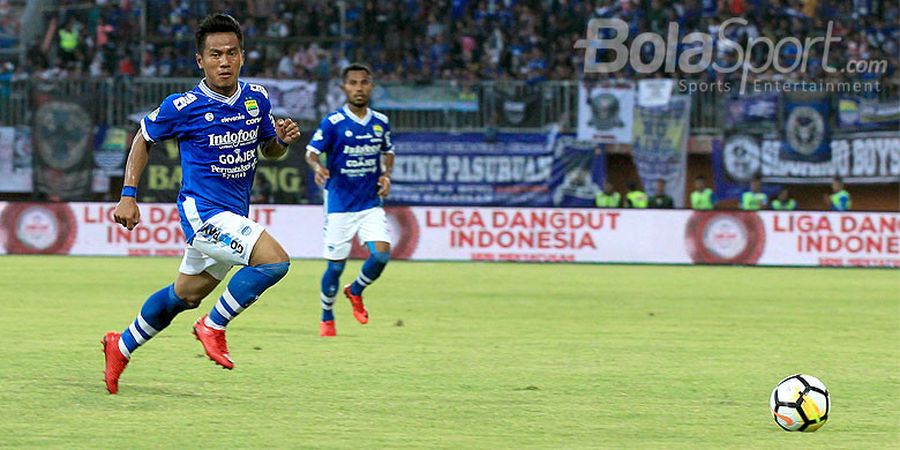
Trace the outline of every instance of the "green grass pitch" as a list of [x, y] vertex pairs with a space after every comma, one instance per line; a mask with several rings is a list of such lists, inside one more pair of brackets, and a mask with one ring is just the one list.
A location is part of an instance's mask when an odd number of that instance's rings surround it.
[[[237, 364], [234, 371], [224, 371], [205, 358], [190, 332], [191, 323], [213, 305], [213, 299], [177, 318], [170, 327], [138, 351], [122, 378], [118, 397], [105, 393], [99, 339], [106, 330], [122, 330], [134, 317], [147, 295], [172, 280], [179, 260], [159, 258], [3, 257], [0, 265], [0, 447], [121, 448], [197, 447], [492, 448], [881, 448], [900, 446], [900, 272], [888, 270], [391, 262], [382, 278], [366, 292], [371, 323], [358, 326], [343, 298], [336, 307], [338, 338], [318, 338], [320, 261], [295, 260], [288, 276], [234, 322], [229, 330], [229, 345]], [[817, 376], [829, 386], [833, 403], [829, 422], [815, 434], [781, 432], [770, 416], [767, 397], [780, 378], [800, 371]], [[360, 266], [350, 262], [342, 280], [351, 281]]]

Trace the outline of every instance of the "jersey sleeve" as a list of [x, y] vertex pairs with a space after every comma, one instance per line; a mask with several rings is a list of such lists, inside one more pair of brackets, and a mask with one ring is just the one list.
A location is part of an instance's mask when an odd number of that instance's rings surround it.
[[180, 94], [175, 94], [165, 98], [158, 108], [141, 119], [141, 132], [145, 140], [149, 142], [158, 142], [178, 137], [181, 131], [179, 128], [182, 123], [184, 115], [181, 110], [187, 105], [183, 100], [185, 97]]
[[272, 108], [271, 103], [267, 97], [259, 95], [262, 113], [264, 114], [263, 118], [260, 122], [259, 137], [259, 141], [267, 141], [277, 136], [275, 129], [275, 119], [272, 113]]
[[392, 140], [391, 126], [386, 120], [384, 126], [385, 126], [384, 139], [382, 145], [382, 153], [394, 153], [394, 148]]
[[321, 121], [319, 126], [307, 146], [307, 150], [316, 153], [328, 153], [328, 151], [331, 147], [333, 142], [333, 125], [327, 117]]

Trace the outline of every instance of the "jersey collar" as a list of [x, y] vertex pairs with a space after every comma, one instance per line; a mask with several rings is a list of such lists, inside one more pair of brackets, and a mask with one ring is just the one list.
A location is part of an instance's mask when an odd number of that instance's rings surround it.
[[227, 97], [212, 90], [205, 83], [206, 78], [203, 78], [198, 85], [198, 87], [203, 94], [210, 98], [232, 106], [235, 104], [240, 97], [246, 83], [239, 80], [238, 83], [238, 87], [233, 95], [229, 97]]
[[363, 126], [367, 125], [370, 120], [372, 116], [372, 109], [367, 107], [366, 115], [362, 118], [360, 118], [353, 113], [349, 108], [346, 103], [343, 108], [345, 115], [355, 122]]

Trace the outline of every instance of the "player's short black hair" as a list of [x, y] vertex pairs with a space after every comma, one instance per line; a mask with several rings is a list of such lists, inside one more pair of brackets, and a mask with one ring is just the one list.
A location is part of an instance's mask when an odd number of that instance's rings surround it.
[[207, 35], [214, 33], [223, 33], [232, 32], [238, 37], [239, 45], [243, 49], [243, 37], [241, 27], [238, 21], [230, 15], [221, 13], [217, 13], [209, 15], [203, 19], [199, 25], [195, 34], [197, 53], [202, 53], [204, 48]]
[[349, 72], [354, 71], [363, 71], [367, 73], [371, 78], [372, 72], [371, 68], [367, 65], [362, 63], [352, 63], [343, 69], [341, 73], [342, 82], [346, 81], [347, 76]]

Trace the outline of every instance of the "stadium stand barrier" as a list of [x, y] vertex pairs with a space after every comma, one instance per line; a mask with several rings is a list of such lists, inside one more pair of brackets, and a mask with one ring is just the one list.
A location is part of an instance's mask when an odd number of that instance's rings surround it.
[[[437, 103], [427, 109], [418, 106], [405, 109], [396, 106], [390, 109], [392, 124], [397, 131], [476, 131], [493, 128], [500, 128], [512, 131], [536, 131], [557, 123], [564, 127], [575, 127], [577, 118], [578, 81], [548, 81], [536, 84], [519, 81], [498, 82], [479, 82], [467, 87], [468, 93], [460, 94], [476, 108], [463, 108]], [[126, 126], [136, 123], [130, 116], [151, 110], [169, 93], [188, 90], [198, 82], [192, 78], [109, 78], [96, 80], [50, 80], [30, 79], [0, 82], [0, 124], [8, 126], [27, 125], [30, 118], [30, 97], [36, 93], [51, 92], [58, 97], [89, 97], [96, 106], [99, 119], [112, 126]], [[693, 134], [706, 135], [721, 133], [722, 114], [717, 113], [726, 94], [714, 91], [693, 93], [690, 128]], [[518, 124], [505, 122], [497, 113], [502, 110], [504, 98], [526, 100], [535, 97], [534, 111], [527, 111], [535, 117], [528, 123]], [[878, 95], [879, 100], [896, 99], [900, 90], [896, 83], [886, 83]], [[400, 88], [421, 91], [423, 86], [392, 83], [384, 83], [383, 88]], [[334, 82], [318, 82], [318, 89], [325, 91], [334, 89]], [[443, 89], [456, 83], [450, 82], [432, 84], [434, 89]], [[317, 93], [318, 98], [328, 97], [328, 92]]]

